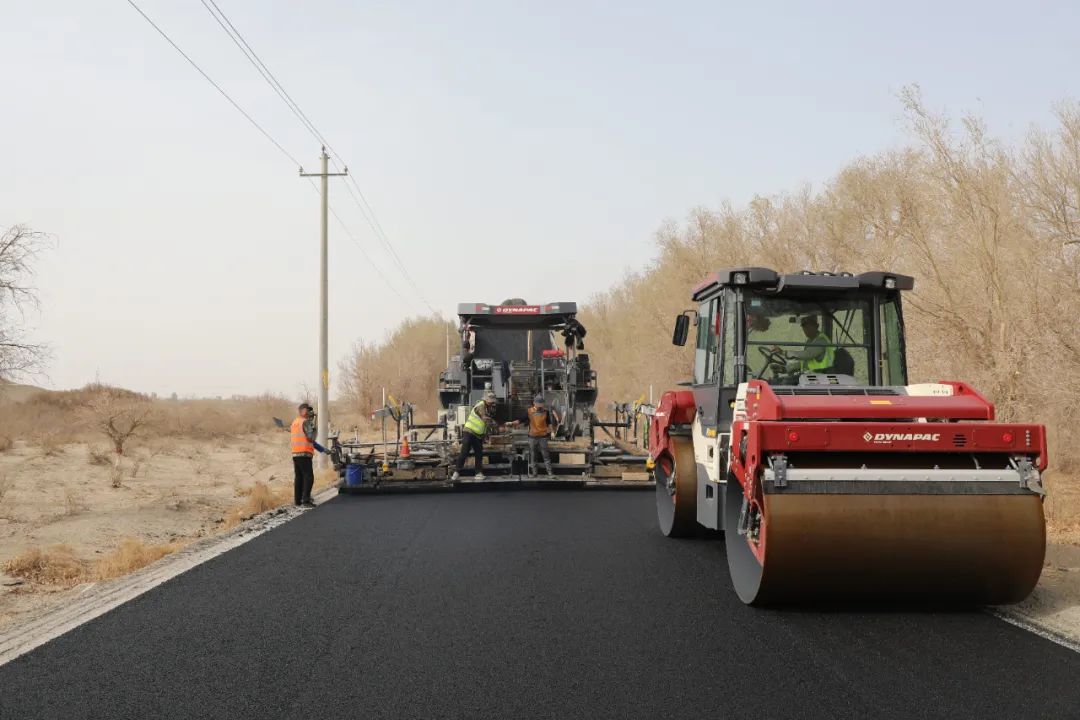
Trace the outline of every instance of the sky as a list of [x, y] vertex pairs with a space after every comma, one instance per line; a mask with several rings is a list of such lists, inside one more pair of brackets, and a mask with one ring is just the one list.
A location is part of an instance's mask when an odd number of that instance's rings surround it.
[[[586, 301], [653, 258], [655, 232], [666, 221], [683, 219], [691, 209], [823, 183], [852, 159], [907, 142], [896, 93], [918, 82], [930, 107], [956, 115], [974, 111], [1001, 137], [1018, 140], [1033, 126], [1051, 126], [1053, 103], [1078, 96], [1080, 4], [1073, 2], [693, 2], [500, 1], [217, 0], [218, 5], [348, 166], [412, 281], [400, 272], [338, 177], [331, 180], [330, 202], [348, 227], [330, 226], [330, 359], [335, 390], [338, 363], [357, 341], [377, 341], [405, 317], [435, 311], [451, 318], [458, 302]], [[208, 396], [278, 392], [294, 396], [317, 386], [319, 197], [292, 160], [256, 130], [124, 0], [0, 0], [0, 228], [21, 222], [54, 238], [36, 267], [41, 308], [26, 315], [29, 336], [52, 348], [44, 387], [77, 387], [95, 379], [150, 393]], [[309, 173], [318, 167], [319, 146], [197, 0], [135, 0], [141, 8]]]

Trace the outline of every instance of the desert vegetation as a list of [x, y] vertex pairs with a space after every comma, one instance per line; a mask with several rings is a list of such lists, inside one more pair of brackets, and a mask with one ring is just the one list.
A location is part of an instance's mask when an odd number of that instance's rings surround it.
[[[65, 588], [120, 576], [153, 562], [201, 536], [228, 529], [263, 512], [292, 503], [292, 468], [285, 434], [274, 428], [273, 417], [292, 418], [296, 402], [274, 395], [215, 400], [163, 399], [97, 383], [75, 391], [43, 391], [30, 386], [0, 385], [0, 559], [0, 628], [24, 612], [35, 612], [61, 599]], [[332, 479], [324, 473], [317, 476], [317, 487], [325, 487]]]
[[438, 375], [445, 368], [448, 343], [451, 354], [460, 351], [456, 325], [441, 319], [420, 317], [406, 319], [381, 342], [360, 342], [340, 366], [342, 399], [354, 420], [362, 426], [373, 410], [381, 406], [383, 387], [398, 400], [413, 402], [422, 416], [433, 413], [433, 399], [436, 395]]

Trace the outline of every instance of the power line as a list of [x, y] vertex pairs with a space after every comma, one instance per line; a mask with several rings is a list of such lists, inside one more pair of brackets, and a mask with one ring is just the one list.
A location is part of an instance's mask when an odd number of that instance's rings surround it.
[[[279, 143], [237, 103], [189, 56], [132, 0], [127, 0], [130, 5], [193, 67], [220, 93], [258, 130], [269, 140], [288, 158], [296, 165], [301, 166], [300, 162]], [[355, 237], [335, 210], [331, 208], [332, 213], [348, 236], [352, 240], [384, 284], [402, 300], [408, 302], [400, 292], [388, 282], [385, 275]], [[311, 182], [313, 189], [318, 193], [318, 188]]]
[[[393, 246], [382, 227], [374, 211], [356, 180], [350, 174], [345, 185], [374, 233], [386, 249], [391, 258], [403, 276], [413, 288], [432, 314], [439, 314], [429, 303]], [[355, 197], [349, 187], [349, 178], [356, 191]]]
[[297, 166], [302, 164], [291, 154], [257, 122], [230, 96], [150, 18], [133, 0], [126, 1], [209, 83], [239, 112], [265, 137], [283, 154]]
[[354, 181], [355, 192], [349, 187], [348, 177], [345, 186], [347, 190], [374, 234], [387, 251], [400, 273], [413, 288], [417, 295], [432, 314], [439, 313], [431, 306], [399, 256], [386, 236], [378, 220], [359, 187]]
[[[385, 286], [407, 305], [411, 303], [400, 291], [389, 282], [385, 274], [367, 252], [332, 205], [330, 205], [329, 210], [343, 230], [356, 246], [359, 251]], [[319, 195], [320, 191], [313, 181], [309, 179], [309, 183], [313, 190]]]
[[325, 139], [296, 103], [231, 22], [214, 0], [200, 0], [202, 4], [248, 60], [313, 137], [323, 145], [327, 145]]
[[[326, 139], [259, 56], [214, 0], [200, 0], [204, 6], [247, 59], [312, 136], [328, 149], [330, 153], [344, 166], [348, 164]], [[423, 303], [432, 314], [438, 314], [428, 301], [383, 229], [374, 211], [355, 178], [350, 174], [346, 179], [346, 188], [378, 241], [382, 244], [399, 272], [411, 286]], [[347, 184], [351, 181], [355, 192]]]

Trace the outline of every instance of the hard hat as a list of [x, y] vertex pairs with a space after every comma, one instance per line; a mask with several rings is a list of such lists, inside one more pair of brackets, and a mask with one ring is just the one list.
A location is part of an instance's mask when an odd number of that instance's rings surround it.
[[537, 394], [534, 398], [534, 404], [539, 405], [543, 405], [545, 402], [545, 398], [541, 395]]
[[494, 392], [488, 390], [483, 397], [484, 401], [489, 403], [493, 403], [497, 401], [497, 397]]
[[298, 406], [298, 410], [308, 409], [309, 410], [313, 410], [312, 406], [307, 403], [303, 403]]

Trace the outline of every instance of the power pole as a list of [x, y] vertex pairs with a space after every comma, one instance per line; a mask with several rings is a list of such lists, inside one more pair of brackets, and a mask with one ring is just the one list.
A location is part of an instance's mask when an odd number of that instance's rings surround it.
[[[329, 386], [328, 355], [328, 178], [347, 175], [347, 167], [340, 173], [328, 173], [329, 157], [324, 146], [321, 152], [321, 173], [306, 173], [300, 168], [300, 177], [321, 177], [321, 233], [320, 256], [320, 324], [319, 347], [319, 392], [317, 404], [317, 442], [325, 448], [328, 444], [329, 410], [328, 392]], [[319, 467], [325, 467], [327, 462], [326, 457], [320, 454], [317, 461]]]

